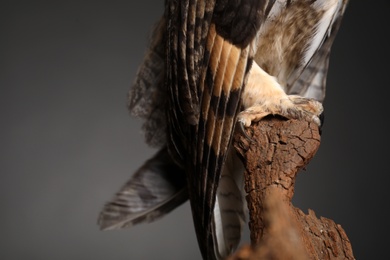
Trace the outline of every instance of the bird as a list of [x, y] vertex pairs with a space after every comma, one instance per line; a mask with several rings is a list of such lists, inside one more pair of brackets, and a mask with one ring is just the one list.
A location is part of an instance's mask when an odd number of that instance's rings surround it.
[[102, 230], [122, 229], [138, 224], [156, 221], [189, 199], [199, 248], [204, 259], [223, 259], [233, 252], [239, 244], [247, 212], [244, 196], [243, 181], [243, 165], [232, 146], [232, 137], [235, 132], [246, 128], [269, 115], [279, 115], [285, 118], [312, 121], [321, 126], [328, 68], [331, 49], [349, 0], [164, 0], [164, 10], [152, 33], [148, 49], [139, 67], [128, 95], [128, 107], [131, 115], [144, 119], [143, 129], [146, 143], [158, 151], [138, 169], [110, 201], [105, 204], [98, 218], [98, 224]]

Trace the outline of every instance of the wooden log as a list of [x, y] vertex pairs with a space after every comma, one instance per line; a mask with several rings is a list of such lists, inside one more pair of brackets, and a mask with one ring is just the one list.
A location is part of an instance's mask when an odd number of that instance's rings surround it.
[[245, 174], [245, 187], [250, 216], [249, 223], [251, 238], [251, 246], [244, 246], [228, 259], [340, 259], [355, 259], [352, 252], [352, 246], [343, 228], [332, 220], [322, 217], [318, 219], [311, 209], [307, 215], [293, 206], [291, 200], [293, 196], [296, 178], [299, 170], [306, 166], [314, 156], [320, 145], [320, 137], [319, 128], [315, 123], [295, 120], [288, 120], [275, 116], [269, 116], [247, 128], [245, 133], [237, 131], [233, 145], [241, 156], [246, 169]]

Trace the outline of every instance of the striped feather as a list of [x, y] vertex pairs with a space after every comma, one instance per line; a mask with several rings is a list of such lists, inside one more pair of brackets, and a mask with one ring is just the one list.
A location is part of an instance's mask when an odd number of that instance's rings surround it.
[[162, 217], [178, 206], [185, 202], [188, 198], [185, 173], [171, 159], [165, 147], [153, 157], [144, 163], [124, 186], [120, 190], [111, 201], [105, 205], [99, 216], [98, 224], [102, 230], [123, 229], [141, 223], [149, 223]]
[[134, 81], [128, 93], [128, 108], [131, 115], [144, 119], [144, 123], [142, 127], [145, 135], [145, 139], [146, 143], [154, 147], [163, 147], [166, 143], [166, 133], [167, 125], [165, 107], [167, 98], [167, 94], [164, 87], [164, 67], [165, 63], [164, 59], [165, 51], [165, 38], [163, 32], [165, 31], [166, 25], [165, 19], [163, 16], [156, 25], [151, 36], [151, 41], [143, 60], [139, 67]]
[[258, 65], [269, 74], [276, 77], [278, 82], [283, 86], [286, 93], [290, 95], [295, 94], [305, 97], [312, 98], [322, 102], [325, 96], [325, 87], [331, 47], [340, 25], [348, 0], [318, 0], [314, 1], [302, 0], [286, 1], [277, 1], [272, 7], [269, 13], [268, 18], [264, 25], [259, 32], [259, 40], [255, 60]]
[[[348, 0], [286, 0], [282, 1], [268, 0], [166, 0], [165, 15], [156, 26], [150, 47], [138, 71], [136, 79], [129, 93], [129, 107], [131, 114], [143, 118], [145, 134], [148, 143], [162, 149], [141, 167], [104, 208], [99, 217], [99, 224], [102, 229], [116, 229], [152, 221], [161, 217], [190, 198], [197, 238], [204, 259], [224, 259], [239, 243], [244, 215], [245, 202], [242, 198], [242, 170], [230, 144], [237, 116], [241, 108], [241, 98], [253, 60], [265, 71], [276, 78], [288, 94], [296, 94], [323, 102], [330, 50], [341, 21]], [[289, 25], [298, 25], [303, 31], [294, 34]], [[281, 44], [275, 44], [279, 39]], [[274, 22], [280, 18], [279, 23]]]
[[[216, 259], [213, 242], [212, 220], [218, 185], [231, 140], [237, 115], [240, 107], [241, 94], [251, 65], [256, 34], [267, 5], [268, 1], [260, 1], [244, 0], [239, 3], [235, 1], [227, 1], [185, 0], [178, 2], [172, 0], [167, 2], [167, 32], [168, 36], [167, 51], [167, 64], [166, 79], [169, 96], [168, 120], [169, 146], [172, 156], [184, 162], [188, 178], [189, 194], [199, 244], [204, 258], [209, 259]], [[227, 12], [238, 14], [234, 20], [224, 16]], [[199, 64], [198, 68], [194, 69], [195, 64]]]
[[296, 79], [290, 78], [287, 84], [287, 93], [298, 95], [309, 98], [313, 98], [321, 102], [323, 102], [325, 98], [326, 86], [326, 81], [329, 63], [329, 59], [332, 45], [335, 39], [341, 23], [348, 1], [344, 0], [337, 9], [337, 13], [334, 14], [333, 23], [330, 28], [323, 41], [323, 43], [314, 54], [311, 60], [304, 68]]

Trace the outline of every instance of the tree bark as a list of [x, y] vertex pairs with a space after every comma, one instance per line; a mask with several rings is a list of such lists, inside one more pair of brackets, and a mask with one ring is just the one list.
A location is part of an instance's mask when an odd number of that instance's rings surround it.
[[343, 228], [332, 220], [323, 217], [317, 218], [312, 210], [306, 215], [299, 209], [294, 207], [291, 202], [293, 196], [296, 177], [299, 170], [306, 166], [314, 156], [320, 145], [320, 135], [318, 127], [315, 123], [295, 120], [287, 120], [281, 117], [269, 116], [247, 128], [244, 133], [237, 131], [233, 141], [233, 145], [241, 156], [246, 169], [245, 173], [245, 188], [247, 195], [248, 208], [250, 213], [249, 225], [251, 237], [251, 246], [244, 246], [228, 259], [334, 259], [354, 259], [351, 244]]

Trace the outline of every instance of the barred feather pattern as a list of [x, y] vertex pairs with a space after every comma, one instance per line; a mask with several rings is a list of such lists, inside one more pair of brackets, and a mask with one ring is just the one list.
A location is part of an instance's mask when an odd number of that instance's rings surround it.
[[109, 230], [127, 228], [140, 223], [148, 223], [157, 220], [186, 201], [188, 197], [186, 182], [186, 178], [183, 170], [178, 167], [172, 160], [165, 147], [148, 160], [132, 175], [130, 180], [123, 186], [110, 202], [106, 203], [99, 216], [98, 223], [101, 229], [105, 230]]
[[339, 1], [335, 14], [333, 16], [333, 20], [325, 37], [322, 44], [314, 54], [310, 61], [308, 63], [303, 69], [301, 73], [295, 78], [291, 78], [287, 81], [286, 90], [289, 94], [297, 95], [318, 100], [318, 101], [323, 102], [325, 98], [326, 88], [326, 81], [329, 63], [331, 48], [341, 25], [341, 23], [348, 1], [345, 0], [341, 2]]
[[164, 31], [166, 27], [165, 17], [162, 17], [155, 27], [151, 38], [151, 42], [142, 62], [138, 69], [134, 82], [128, 93], [128, 108], [131, 114], [132, 115], [144, 119], [144, 123], [142, 129], [145, 135], [145, 139], [146, 143], [153, 147], [163, 147], [166, 143], [166, 131], [167, 127], [166, 114], [166, 108], [167, 94], [164, 85], [164, 68], [165, 64], [164, 57], [165, 53], [164, 36]]
[[258, 44], [255, 60], [259, 66], [269, 74], [277, 78], [286, 93], [290, 95], [298, 95], [304, 97], [313, 98], [323, 103], [325, 96], [325, 88], [331, 47], [339, 29], [341, 22], [348, 0], [318, 0], [314, 1], [298, 0], [292, 1], [278, 1], [272, 6], [267, 19], [259, 31]]
[[[173, 1], [167, 1], [167, 28], [168, 32], [166, 60], [167, 64], [166, 79], [169, 96], [168, 101], [168, 147], [171, 154], [179, 161], [184, 162], [188, 183], [188, 190], [198, 242], [204, 259], [217, 259], [220, 254], [226, 254], [229, 250], [218, 251], [214, 234], [221, 224], [213, 216], [220, 180], [229, 149], [237, 115], [239, 111], [241, 96], [252, 62], [255, 48], [257, 28], [264, 15], [268, 1], [226, 1], [184, 0], [179, 2]], [[236, 19], [224, 20], [224, 14], [228, 13], [237, 14]], [[195, 71], [193, 66], [197, 61], [201, 66]], [[224, 192], [220, 190], [222, 201]], [[236, 245], [226, 245], [231, 249]], [[197, 34], [199, 38], [193, 37]]]
[[[264, 82], [272, 82], [271, 87], [281, 87], [284, 94], [295, 95], [296, 102], [307, 102], [310, 98], [322, 102], [325, 97], [325, 88], [331, 47], [339, 28], [348, 0], [165, 0], [165, 13], [153, 32], [151, 44], [139, 69], [134, 83], [129, 93], [129, 109], [132, 114], [145, 120], [143, 127], [147, 143], [160, 148], [159, 152], [142, 166], [103, 209], [99, 219], [101, 229], [116, 229], [156, 220], [166, 214], [189, 198], [200, 250], [204, 259], [223, 259], [235, 249], [240, 241], [242, 226], [245, 220], [246, 206], [243, 193], [242, 166], [231, 145], [231, 141], [238, 115], [246, 108], [247, 100], [263, 100], [274, 106], [280, 99], [269, 96], [256, 97], [260, 93], [277, 93], [269, 90]], [[247, 82], [263, 75], [267, 75], [258, 82]], [[255, 76], [254, 71], [261, 72]]]

